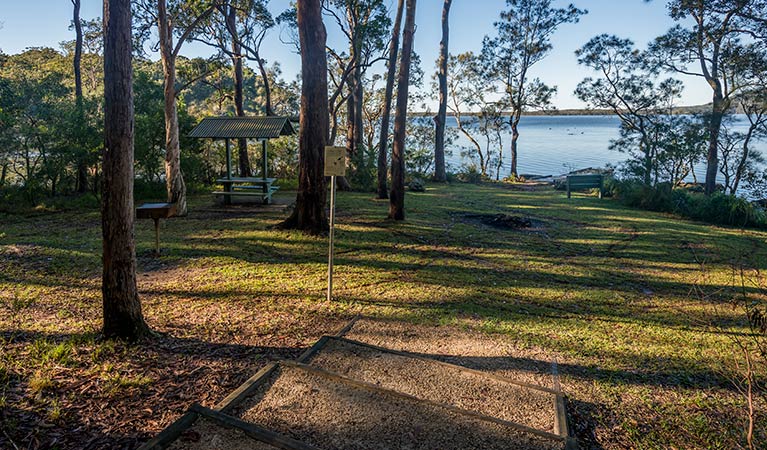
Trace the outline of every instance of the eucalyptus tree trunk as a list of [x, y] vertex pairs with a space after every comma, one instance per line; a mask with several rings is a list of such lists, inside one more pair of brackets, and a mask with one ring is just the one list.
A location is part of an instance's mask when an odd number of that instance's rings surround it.
[[713, 79], [714, 92], [711, 117], [709, 123], [709, 146], [707, 156], [707, 163], [705, 183], [705, 195], [712, 195], [716, 190], [716, 182], [719, 161], [718, 154], [718, 145], [720, 132], [724, 114], [727, 107], [726, 103], [723, 97], [721, 85], [718, 79]]
[[103, 260], [102, 294], [103, 298], [103, 335], [108, 338], [118, 338], [135, 341], [149, 332], [143, 317], [136, 282], [136, 263], [134, 237], [133, 190], [133, 154], [134, 128], [132, 78], [131, 2], [127, 0], [104, 0], [104, 89], [105, 145], [103, 159], [103, 189], [101, 209], [102, 216]]
[[518, 155], [518, 141], [519, 135], [518, 127], [521, 117], [521, 111], [515, 111], [512, 113], [512, 117], [510, 121], [510, 125], [512, 133], [511, 140], [511, 165], [510, 176], [512, 180], [516, 180], [519, 176], [518, 175], [517, 165]]
[[[243, 102], [243, 71], [242, 50], [239, 37], [232, 35], [232, 53], [234, 88], [234, 92], [235, 112], [237, 117], [245, 117]], [[241, 137], [238, 141], [239, 176], [243, 177], [250, 177], [252, 173], [247, 150], [247, 139]], [[228, 23], [227, 27], [231, 33], [236, 33], [236, 8], [230, 4], [226, 20]]]
[[265, 115], [270, 116], [275, 115], [272, 107], [270, 82], [268, 78], [268, 74], [263, 60], [260, 55], [256, 55], [257, 59], [258, 66], [262, 79], [264, 89], [265, 105]]
[[397, 57], [399, 48], [400, 30], [404, 6], [404, 0], [398, 0], [398, 5], [389, 50], [389, 54], [383, 110], [381, 121], [380, 138], [379, 142], [377, 172], [377, 197], [380, 199], [388, 199], [387, 178], [387, 169], [388, 135], [390, 119], [390, 115], [397, 64]]
[[[74, 56], [73, 61], [73, 67], [75, 83], [75, 95], [77, 115], [78, 122], [76, 126], [81, 131], [84, 126], [84, 106], [82, 86], [82, 77], [81, 66], [83, 42], [83, 35], [82, 24], [80, 18], [80, 14], [81, 0], [71, 0], [73, 5], [73, 23], [76, 35]], [[78, 148], [79, 156], [77, 162], [77, 193], [84, 193], [88, 191], [88, 179], [87, 152], [82, 148]], [[82, 132], [78, 132], [78, 142], [81, 142]]]
[[354, 99], [355, 103], [354, 116], [354, 147], [356, 159], [355, 164], [357, 170], [365, 170], [366, 166], [363, 137], [364, 123], [363, 103], [364, 99], [364, 87], [362, 77], [363, 72], [360, 64], [355, 68], [354, 75]]
[[416, 0], [407, 0], [406, 15], [403, 36], [403, 41], [398, 80], [398, 89], [394, 128], [392, 155], [392, 184], [390, 195], [389, 219], [404, 220], [405, 216], [404, 211], [405, 140], [407, 113], [409, 80], [411, 59], [412, 54], [415, 28], [415, 20]]
[[440, 54], [438, 64], [439, 102], [438, 114], [434, 117], [435, 127], [435, 166], [434, 181], [446, 182], [445, 156], [445, 134], [447, 103], [447, 81], [448, 71], [447, 64], [448, 60], [449, 24], [449, 11], [451, 6], [452, 0], [445, 0], [443, 5], [442, 18], [442, 39], [440, 43]]
[[356, 123], [355, 121], [357, 104], [355, 98], [356, 91], [355, 84], [355, 77], [351, 76], [347, 82], [347, 87], [349, 91], [349, 94], [346, 99], [346, 141], [347, 161], [354, 157], [356, 150]]
[[357, 188], [366, 188], [368, 183], [367, 177], [365, 173], [366, 167], [363, 138], [364, 117], [363, 110], [363, 98], [364, 92], [362, 78], [362, 68], [360, 64], [357, 64], [350, 77], [352, 81], [350, 87], [351, 91], [349, 96], [351, 109], [348, 116], [350, 133], [347, 134], [347, 138], [351, 140], [348, 144], [352, 168], [354, 172], [354, 179], [361, 185]]
[[158, 27], [160, 42], [160, 50], [164, 79], [164, 113], [166, 137], [165, 142], [165, 166], [167, 201], [176, 204], [178, 215], [187, 215], [186, 188], [180, 165], [180, 153], [179, 128], [176, 95], [176, 56], [173, 41], [173, 35], [172, 24], [168, 21], [166, 0], [158, 0]]
[[326, 32], [322, 19], [322, 0], [297, 0], [297, 16], [302, 65], [301, 71], [302, 86], [299, 141], [299, 184], [295, 207], [290, 217], [279, 225], [283, 228], [300, 229], [315, 235], [325, 233], [329, 227], [325, 210], [327, 187], [324, 175], [324, 150], [328, 137], [329, 130], [326, 40]]
[[750, 157], [750, 143], [757, 128], [757, 124], [752, 122], [748, 130], [745, 135], [742, 145], [742, 154], [735, 172], [732, 188], [732, 195], [736, 194], [742, 179], [746, 172], [746, 168]]
[[78, 102], [82, 102], [83, 97], [82, 84], [81, 65], [83, 41], [83, 36], [82, 25], [80, 17], [80, 12], [81, 0], [71, 0], [73, 5], [73, 23], [76, 35], [75, 45], [74, 60], [75, 96]]
[[[348, 159], [351, 162], [352, 170], [360, 175], [365, 165], [363, 150], [363, 92], [361, 54], [361, 45], [356, 34], [355, 35], [355, 40], [350, 47], [351, 60], [355, 65], [348, 79], [347, 84], [349, 95], [347, 98], [347, 127], [346, 144]], [[348, 179], [338, 184], [343, 188], [349, 187]]]

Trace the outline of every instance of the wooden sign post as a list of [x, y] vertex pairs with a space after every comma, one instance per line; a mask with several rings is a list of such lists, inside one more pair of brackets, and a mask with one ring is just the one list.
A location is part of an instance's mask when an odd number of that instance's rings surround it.
[[328, 271], [327, 301], [332, 301], [333, 274], [334, 250], [335, 203], [336, 183], [336, 176], [345, 176], [346, 166], [346, 147], [325, 146], [324, 159], [324, 176], [331, 176], [330, 201], [330, 219], [329, 242]]

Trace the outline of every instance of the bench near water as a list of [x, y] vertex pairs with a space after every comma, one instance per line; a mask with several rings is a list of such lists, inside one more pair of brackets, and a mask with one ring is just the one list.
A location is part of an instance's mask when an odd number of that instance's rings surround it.
[[602, 199], [604, 180], [604, 176], [601, 174], [586, 174], [582, 175], [569, 175], [566, 177], [567, 193], [567, 199], [571, 198], [571, 191], [576, 190], [583, 190], [595, 188], [599, 188], [599, 198]]

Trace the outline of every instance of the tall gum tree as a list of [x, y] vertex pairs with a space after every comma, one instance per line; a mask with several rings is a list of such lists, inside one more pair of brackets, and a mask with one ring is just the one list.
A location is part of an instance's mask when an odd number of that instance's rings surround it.
[[[244, 60], [256, 61], [259, 69], [265, 96], [264, 112], [268, 115], [273, 115], [271, 86], [265, 60], [261, 56], [260, 49], [267, 32], [276, 24], [267, 7], [268, 0], [216, 0], [217, 13], [211, 14], [204, 24], [204, 30], [194, 39], [218, 50], [220, 55], [228, 57], [232, 63], [232, 75], [234, 83], [233, 95], [235, 116], [245, 117], [244, 78]], [[246, 139], [238, 139], [238, 157], [239, 175], [249, 177], [252, 173]]]
[[[184, 0], [144, 0], [136, 6], [145, 32], [151, 23], [157, 27], [159, 40], [158, 44], [163, 71], [164, 116], [165, 124], [165, 172], [167, 201], [176, 204], [177, 213], [182, 216], [187, 214], [186, 187], [181, 169], [181, 158], [177, 98], [180, 92], [177, 82], [177, 61], [183, 45], [199, 28], [201, 24], [213, 11], [215, 0], [192, 2]], [[176, 36], [178, 40], [174, 43]]]
[[324, 150], [328, 137], [329, 129], [326, 42], [327, 36], [322, 17], [322, 0], [298, 0], [296, 7], [297, 28], [299, 37], [301, 60], [301, 75], [302, 85], [301, 92], [299, 146], [299, 183], [295, 207], [291, 215], [279, 225], [280, 228], [299, 229], [314, 235], [324, 234], [328, 228], [328, 222], [325, 210], [327, 187], [324, 175]]
[[[474, 134], [480, 130], [467, 125], [464, 115], [468, 112], [473, 111], [481, 112], [486, 110], [489, 105], [488, 97], [494, 96], [495, 92], [493, 84], [487, 82], [480, 68], [479, 58], [472, 52], [467, 52], [457, 55], [448, 55], [448, 68], [452, 76], [446, 80], [447, 106], [455, 120], [458, 132], [464, 136], [475, 150], [479, 163], [479, 170], [482, 177], [487, 177], [490, 160], [489, 149], [484, 149]], [[482, 119], [481, 114], [477, 119]]]
[[[232, 62], [234, 86], [234, 97], [235, 115], [239, 117], [245, 117], [244, 105], [243, 60], [242, 47], [240, 43], [237, 26], [237, 10], [236, 5], [232, 2], [227, 2], [219, 7], [220, 11], [223, 16], [226, 30], [230, 35], [230, 43], [231, 47], [229, 52]], [[250, 177], [252, 172], [247, 149], [247, 139], [241, 137], [238, 141], [238, 149], [239, 175], [242, 177]]]
[[[266, 104], [265, 108], [267, 115], [272, 112], [270, 83], [264, 60], [260, 56], [260, 45], [268, 29], [274, 26], [274, 21], [266, 8], [267, 0], [216, 0], [215, 11], [203, 24], [203, 30], [193, 39], [217, 49], [220, 57], [226, 57], [231, 61], [232, 67], [234, 114], [239, 117], [245, 116], [244, 79], [244, 60], [249, 59], [258, 63], [266, 95]], [[240, 176], [252, 176], [252, 169], [247, 149], [247, 139], [238, 139], [238, 164]]]
[[[385, 59], [386, 40], [391, 22], [383, 0], [331, 0], [324, 3], [324, 15], [336, 24], [348, 42], [348, 53], [338, 51], [329, 47], [328, 52], [336, 67], [330, 68], [336, 90], [331, 96], [330, 106], [333, 125], [331, 132], [331, 140], [335, 140], [337, 123], [337, 113], [343, 103], [346, 107], [346, 145], [351, 167], [351, 177], [355, 179], [363, 186], [370, 184], [363, 138], [364, 134], [364, 76], [367, 69], [376, 62]], [[345, 180], [340, 183], [343, 188], [349, 188]]]
[[402, 50], [399, 70], [393, 140], [391, 171], [392, 184], [390, 194], [389, 219], [400, 220], [405, 220], [404, 206], [405, 150], [406, 129], [407, 123], [408, 89], [410, 78], [410, 69], [414, 43], [416, 0], [407, 0], [405, 20], [402, 43]]
[[698, 77], [704, 80], [712, 92], [712, 100], [708, 123], [709, 140], [705, 186], [705, 193], [709, 195], [716, 191], [716, 180], [719, 167], [719, 138], [724, 116], [731, 107], [733, 99], [741, 90], [749, 87], [748, 78], [742, 76], [753, 58], [744, 53], [748, 47], [740, 40], [744, 37], [764, 40], [764, 18], [767, 14], [767, 3], [762, 0], [671, 0], [668, 6], [671, 17], [680, 23], [658, 38], [650, 45], [649, 52], [653, 57], [653, 63], [658, 67], [674, 73]]
[[261, 55], [261, 48], [268, 31], [275, 26], [275, 21], [268, 9], [266, 0], [239, 0], [230, 3], [235, 12], [235, 21], [225, 21], [228, 31], [232, 39], [236, 41], [237, 46], [236, 50], [242, 58], [255, 62], [258, 67], [264, 92], [264, 103], [263, 107], [264, 113], [268, 116], [275, 115], [272, 103], [272, 92], [266, 61]]
[[391, 106], [397, 69], [397, 59], [399, 48], [401, 25], [404, 7], [404, 0], [398, 0], [396, 16], [393, 26], [392, 35], [389, 46], [389, 52], [387, 62], [387, 70], [385, 90], [383, 104], [383, 110], [380, 125], [380, 134], [378, 148], [377, 171], [377, 197], [380, 199], [388, 199], [387, 179], [388, 143]]
[[103, 8], [104, 26], [104, 95], [105, 145], [103, 157], [103, 180], [101, 210], [102, 215], [103, 261], [102, 293], [103, 299], [103, 333], [105, 337], [134, 341], [149, 333], [143, 317], [136, 281], [136, 262], [134, 236], [133, 200], [133, 150], [134, 128], [132, 78], [131, 2], [127, 0], [104, 0]]
[[[83, 31], [82, 22], [80, 16], [81, 0], [71, 0], [73, 7], [73, 19], [72, 24], [75, 30], [76, 35], [73, 62], [73, 68], [75, 83], [75, 93], [77, 122], [77, 126], [82, 128], [85, 121], [84, 102], [82, 84], [82, 72], [81, 67], [83, 48]], [[80, 154], [77, 161], [77, 192], [84, 193], [88, 191], [88, 178], [87, 151], [81, 148], [77, 150]], [[77, 133], [79, 138], [81, 133]], [[82, 142], [77, 143], [82, 146]]]
[[528, 109], [542, 109], [550, 106], [556, 87], [548, 87], [539, 78], [530, 78], [530, 69], [548, 55], [552, 49], [551, 38], [560, 25], [567, 23], [575, 23], [587, 11], [576, 8], [572, 3], [565, 8], [552, 8], [550, 0], [506, 0], [507, 11], [501, 12], [500, 20], [495, 23], [497, 34], [494, 38], [486, 37], [483, 42], [483, 58], [486, 62], [486, 69], [494, 80], [501, 85], [507, 97], [506, 101], [511, 109], [509, 120], [512, 134], [511, 141], [511, 178], [518, 177], [517, 165], [518, 155], [519, 123], [523, 112]]
[[632, 41], [614, 36], [604, 34], [595, 37], [575, 52], [579, 63], [595, 71], [596, 78], [588, 77], [581, 81], [575, 91], [577, 97], [592, 107], [609, 109], [621, 119], [622, 134], [637, 136], [636, 142], [638, 147], [641, 170], [638, 174], [646, 185], [651, 185], [661, 143], [655, 133], [663, 124], [665, 115], [671, 112], [674, 101], [680, 97], [683, 88], [681, 81], [672, 79], [657, 80], [657, 75], [649, 72], [643, 59], [643, 54], [636, 50]]
[[434, 117], [435, 127], [435, 167], [434, 180], [442, 182], [446, 181], [445, 157], [445, 127], [448, 97], [447, 88], [449, 46], [449, 13], [452, 0], [445, 0], [443, 4], [442, 19], [442, 38], [440, 44], [440, 54], [438, 62], [438, 71], [437, 75], [439, 87], [439, 106], [437, 115]]

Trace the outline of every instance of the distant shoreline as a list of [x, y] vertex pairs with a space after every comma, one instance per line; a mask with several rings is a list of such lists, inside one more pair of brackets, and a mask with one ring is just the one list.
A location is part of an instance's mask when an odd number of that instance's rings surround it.
[[[522, 116], [593, 116], [616, 115], [611, 109], [557, 109], [546, 111], [525, 111]], [[704, 105], [682, 106], [673, 108], [673, 114], [699, 114], [707, 112], [711, 110], [711, 104]], [[436, 113], [421, 111], [409, 113], [414, 116], [423, 117], [432, 117]], [[479, 115], [479, 113], [473, 112], [466, 112], [461, 115], [474, 117]], [[505, 111], [501, 114], [505, 116], [510, 115], [510, 112]], [[454, 114], [448, 113], [446, 117], [455, 117]], [[741, 111], [734, 111], [737, 113], [741, 113]]]

